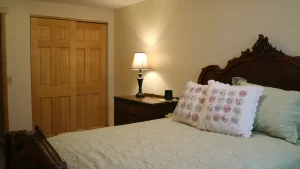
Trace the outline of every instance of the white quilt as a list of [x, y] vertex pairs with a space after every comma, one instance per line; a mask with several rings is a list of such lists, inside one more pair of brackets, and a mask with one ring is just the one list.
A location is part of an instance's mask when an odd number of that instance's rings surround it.
[[171, 121], [169, 118], [139, 123], [80, 132], [68, 133], [49, 138], [48, 140], [58, 152], [63, 159], [67, 162], [70, 169], [300, 169], [300, 146], [295, 145], [285, 141], [267, 136], [257, 134], [253, 134], [250, 138], [241, 138], [202, 131], [186, 125]]

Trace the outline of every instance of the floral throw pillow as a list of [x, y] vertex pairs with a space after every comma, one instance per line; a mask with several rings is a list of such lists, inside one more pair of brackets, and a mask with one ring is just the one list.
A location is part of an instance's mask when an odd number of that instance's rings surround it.
[[248, 138], [252, 133], [253, 126], [255, 115], [257, 108], [259, 99], [263, 92], [264, 88], [260, 86], [232, 86], [211, 80], [208, 82], [209, 86], [207, 94], [206, 106], [206, 110], [205, 114], [201, 120], [200, 118], [200, 123], [204, 123], [203, 128], [199, 129], [220, 133]]
[[174, 112], [173, 119], [173, 121], [185, 123], [197, 128], [200, 129], [200, 125], [199, 120], [201, 118], [200, 116], [204, 114], [206, 110], [205, 109], [205, 104], [207, 96], [208, 85], [201, 85], [191, 81], [189, 82], [188, 82]]

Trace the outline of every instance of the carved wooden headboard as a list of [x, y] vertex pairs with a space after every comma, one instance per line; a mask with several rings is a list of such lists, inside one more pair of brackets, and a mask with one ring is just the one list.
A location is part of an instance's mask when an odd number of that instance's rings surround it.
[[250, 83], [258, 84], [260, 85], [284, 89], [285, 90], [291, 90], [300, 91], [300, 57], [296, 56], [295, 57], [289, 56], [284, 53], [280, 50], [278, 50], [269, 43], [268, 38], [263, 36], [264, 35], [260, 35], [257, 41], [252, 48], [252, 51], [249, 50], [243, 51], [240, 57], [229, 60], [227, 66], [223, 69], [216, 65], [213, 65], [203, 68], [198, 80], [198, 84], [207, 84], [208, 80], [213, 79], [221, 82], [230, 84], [233, 77], [242, 77], [246, 79]]

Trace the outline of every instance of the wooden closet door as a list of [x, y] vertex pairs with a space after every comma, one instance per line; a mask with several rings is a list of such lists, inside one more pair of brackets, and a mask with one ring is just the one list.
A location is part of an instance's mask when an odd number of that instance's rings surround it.
[[96, 128], [107, 126], [107, 101], [106, 84], [107, 82], [106, 77], [107, 73], [106, 69], [107, 59], [107, 24], [97, 24], [93, 23], [77, 22], [76, 25], [76, 86], [77, 118], [72, 118], [77, 121], [76, 130]]
[[107, 104], [106, 87], [107, 33], [107, 24], [102, 24], [90, 23], [52, 19], [36, 18], [31, 18], [31, 60], [32, 84], [33, 126], [40, 125], [47, 136], [52, 136], [63, 132], [83, 130], [103, 127], [107, 126]]
[[61, 133], [71, 131], [73, 130], [69, 127], [73, 125], [69, 118], [76, 116], [76, 74], [72, 72], [76, 72], [76, 53], [75, 44], [76, 24], [74, 21], [70, 21], [51, 19], [35, 18], [31, 18], [31, 61], [32, 83], [32, 98], [33, 120], [33, 127], [36, 125], [40, 125], [47, 136], [52, 136]]

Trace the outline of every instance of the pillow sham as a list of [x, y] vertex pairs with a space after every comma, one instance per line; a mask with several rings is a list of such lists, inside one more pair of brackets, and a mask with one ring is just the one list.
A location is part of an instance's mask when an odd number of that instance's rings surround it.
[[184, 123], [200, 129], [200, 125], [199, 120], [200, 115], [204, 113], [205, 107], [206, 96], [207, 96], [208, 85], [201, 85], [191, 81], [189, 82], [188, 82], [182, 95], [175, 109], [173, 117], [173, 121]]
[[[265, 87], [264, 93], [259, 102], [258, 110], [256, 114], [256, 118], [253, 130], [262, 133], [264, 133], [270, 136], [282, 139], [295, 144], [300, 136], [300, 92], [294, 91], [287, 91], [280, 89], [269, 87]], [[256, 84], [245, 83], [247, 82], [241, 82], [240, 85], [245, 86], [254, 85]]]
[[243, 137], [248, 138], [252, 133], [253, 125], [259, 99], [264, 89], [260, 86], [232, 86], [211, 80], [207, 83], [209, 84], [208, 93], [206, 101], [206, 106], [207, 110], [204, 116], [200, 116], [200, 123], [205, 124], [200, 126], [202, 130], [206, 130], [214, 132]]

